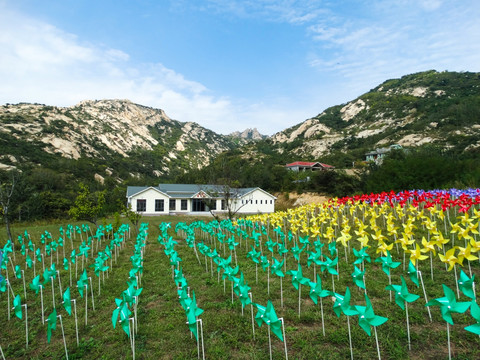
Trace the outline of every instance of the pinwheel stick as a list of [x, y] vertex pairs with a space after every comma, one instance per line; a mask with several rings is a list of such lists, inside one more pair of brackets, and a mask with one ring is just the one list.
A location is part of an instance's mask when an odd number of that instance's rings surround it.
[[43, 286], [41, 285], [39, 285], [41, 296], [41, 304], [42, 320], [42, 324], [44, 324], [45, 323], [44, 314], [43, 296]]
[[22, 274], [23, 283], [24, 291], [24, 295], [26, 301], [27, 299], [26, 286], [25, 281], [25, 277], [24, 270], [21, 270]]
[[277, 319], [282, 322], [282, 326], [283, 338], [285, 353], [285, 359], [288, 360], [287, 346], [285, 332], [285, 330], [284, 319], [282, 318]]
[[[134, 318], [129, 318], [129, 333], [130, 340], [132, 351], [132, 356], [133, 360], [135, 360], [135, 342], [134, 325]], [[130, 321], [131, 322], [133, 323], [133, 326], [130, 325]]]
[[76, 304], [76, 300], [74, 299], [70, 301], [73, 302], [74, 306], [75, 325], [76, 335], [77, 346], [79, 346], [79, 341], [78, 328], [77, 311]]
[[57, 272], [58, 284], [59, 282], [60, 295], [63, 294], [62, 285], [61, 283], [60, 272], [59, 270], [55, 271]]
[[253, 305], [253, 297], [251, 292], [248, 293], [248, 294], [250, 298], [251, 312], [252, 328], [253, 338], [255, 341], [255, 331], [254, 322]]
[[351, 360], [353, 360], [353, 352], [352, 341], [351, 334], [350, 323], [349, 318], [351, 317], [347, 315], [346, 317], [347, 317], [348, 332], [349, 336], [349, 344], [350, 348]]
[[451, 352], [450, 335], [449, 324], [447, 321], [447, 336], [448, 348], [448, 352], [449, 360], [451, 360]]
[[381, 360], [380, 350], [379, 345], [377, 333], [376, 328], [376, 326], [374, 326], [375, 337], [377, 349], [378, 359]]
[[407, 334], [407, 338], [408, 346], [409, 350], [411, 350], [411, 343], [410, 336], [409, 323], [408, 306], [408, 305], [407, 301], [404, 302], [405, 306], [406, 314]]
[[[428, 302], [428, 300], [424, 284], [423, 279], [423, 277], [421, 272], [419, 269], [418, 274], [418, 275], [420, 279], [422, 285], [425, 301], [427, 304]], [[431, 323], [432, 321], [432, 319], [430, 309], [428, 306], [426, 306], [430, 321]]]
[[5, 357], [2, 349], [0, 345], [0, 355], [1, 355], [3, 360], [7, 360], [6, 359]]
[[59, 315], [56, 317], [59, 318], [62, 331], [62, 335], [63, 339], [65, 352], [66, 358], [68, 360], [68, 353], [67, 349], [65, 336], [63, 324], [62, 317], [63, 316]]
[[298, 288], [299, 292], [298, 290], [299, 294], [298, 302], [299, 308], [298, 306], [299, 312], [299, 318], [300, 318], [301, 302], [301, 287], [302, 287], [300, 283], [299, 285], [299, 290]]
[[85, 326], [87, 326], [87, 319], [88, 315], [87, 317], [88, 311], [88, 303], [87, 299], [88, 295], [87, 289], [88, 291], [88, 285], [86, 284], [84, 285], [85, 289]]
[[270, 326], [267, 326], [268, 333], [269, 345], [269, 350], [270, 360], [272, 360], [272, 352], [271, 337]]
[[[202, 347], [202, 359], [204, 360], [205, 358], [204, 344], [203, 333], [203, 323], [202, 319], [197, 319], [196, 322], [197, 329], [197, 333], [199, 333], [198, 331], [200, 327], [201, 347]], [[198, 359], [200, 359], [200, 341], [198, 338], [197, 340], [197, 345]]]
[[91, 277], [87, 278], [89, 279], [91, 292], [92, 304], [93, 311], [95, 311], [95, 309], [94, 298], [93, 293], [92, 278]]
[[28, 315], [27, 304], [23, 304], [22, 307], [24, 306], [25, 308], [25, 319], [26, 335], [26, 347], [28, 350]]
[[280, 277], [280, 288], [281, 302], [281, 306], [283, 309], [283, 279], [282, 281], [283, 277]]

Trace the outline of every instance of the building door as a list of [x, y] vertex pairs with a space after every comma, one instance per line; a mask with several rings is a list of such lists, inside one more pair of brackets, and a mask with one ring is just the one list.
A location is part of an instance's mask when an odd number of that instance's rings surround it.
[[204, 212], [206, 211], [205, 204], [202, 199], [192, 199], [192, 212]]

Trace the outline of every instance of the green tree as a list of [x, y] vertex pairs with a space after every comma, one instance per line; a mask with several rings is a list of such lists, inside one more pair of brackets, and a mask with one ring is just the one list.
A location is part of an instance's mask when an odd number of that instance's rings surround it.
[[73, 219], [78, 220], [83, 220], [88, 221], [92, 223], [97, 227], [97, 222], [99, 218], [104, 214], [105, 200], [105, 191], [91, 193], [89, 187], [82, 183], [78, 186], [80, 187], [80, 191], [74, 202], [74, 206], [69, 209], [69, 214]]

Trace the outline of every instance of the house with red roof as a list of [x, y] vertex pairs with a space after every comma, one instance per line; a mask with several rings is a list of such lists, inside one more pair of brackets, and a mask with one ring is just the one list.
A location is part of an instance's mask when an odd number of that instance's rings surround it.
[[314, 171], [331, 170], [335, 168], [334, 166], [318, 162], [311, 162], [298, 161], [288, 164], [286, 164], [285, 167], [290, 170], [298, 172], [309, 171]]

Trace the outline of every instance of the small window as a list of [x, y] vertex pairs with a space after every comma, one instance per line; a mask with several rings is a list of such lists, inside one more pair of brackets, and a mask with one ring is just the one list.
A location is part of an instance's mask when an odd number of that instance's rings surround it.
[[[226, 200], [221, 200], [221, 209], [223, 210], [227, 210], [227, 207]], [[242, 199], [242, 203], [243, 205], [243, 201]]]
[[273, 204], [273, 200], [270, 200], [270, 204]]
[[210, 204], [211, 206], [209, 207], [211, 211], [212, 210], [216, 210], [217, 204], [217, 200], [212, 200], [211, 204]]
[[253, 204], [253, 200], [250, 200], [250, 204]]
[[255, 203], [258, 204], [258, 200], [256, 200]]
[[181, 210], [186, 211], [187, 209], [187, 204], [188, 204], [186, 199], [182, 199], [181, 202]]
[[176, 200], [174, 199], [170, 199], [169, 202], [169, 210], [175, 210], [176, 208]]
[[164, 200], [162, 199], [156, 199], [155, 202], [155, 211], [158, 212], [163, 212], [164, 210]]
[[263, 200], [260, 200], [260, 204], [264, 203], [263, 202]]
[[137, 199], [137, 204], [136, 208], [137, 212], [145, 212], [146, 210], [146, 199]]

